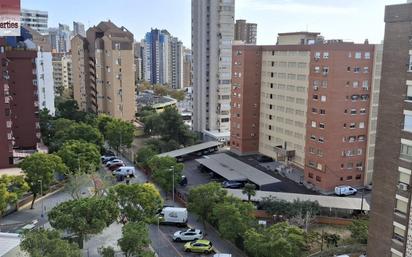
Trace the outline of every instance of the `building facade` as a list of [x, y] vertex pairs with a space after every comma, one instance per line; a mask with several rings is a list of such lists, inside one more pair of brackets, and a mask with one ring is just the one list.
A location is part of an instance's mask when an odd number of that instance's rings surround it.
[[208, 0], [204, 1], [192, 0], [192, 36], [193, 70], [193, 129], [204, 134], [208, 134], [218, 139], [220, 133], [230, 133], [230, 105], [232, 61], [232, 42], [234, 38], [234, 20], [235, 0], [229, 0], [220, 1], [212, 0]]
[[183, 87], [183, 74], [184, 70], [183, 51], [184, 49], [183, 44], [179, 39], [175, 37], [171, 37], [170, 40], [170, 49], [169, 54], [170, 52], [169, 61], [169, 80], [170, 86], [174, 89], [182, 89]]
[[71, 55], [69, 54], [57, 53], [53, 53], [52, 56], [53, 75], [54, 87], [55, 94], [61, 96], [61, 95], [73, 98], [73, 93], [72, 70], [72, 66]]
[[[338, 185], [364, 186], [365, 180], [365, 170], [367, 158], [369, 119], [376, 119], [376, 111], [370, 116], [370, 96], [374, 64], [374, 46], [367, 43], [357, 44], [335, 40], [324, 41], [318, 33], [299, 32], [279, 34], [278, 45], [270, 46], [234, 46], [232, 77], [232, 107], [231, 150], [240, 154], [246, 154], [258, 152], [294, 167], [303, 170], [305, 183], [325, 192], [330, 192]], [[253, 90], [259, 93], [260, 97], [254, 97]], [[257, 118], [255, 115], [257, 109], [252, 106], [259, 106]], [[258, 133], [252, 132], [251, 128], [258, 129]], [[261, 62], [257, 64], [259, 53]], [[378, 81], [379, 77], [373, 77]]]
[[234, 39], [237, 41], [241, 41], [247, 44], [251, 44], [256, 45], [257, 39], [257, 24], [255, 23], [248, 23], [244, 20], [240, 19], [241, 20], [236, 20], [235, 27]]
[[118, 27], [110, 21], [98, 23], [98, 25], [88, 29], [86, 38], [77, 35], [71, 40], [72, 46], [73, 90], [74, 98], [78, 103], [81, 110], [94, 112], [98, 114], [102, 113], [127, 121], [135, 120], [136, 102], [134, 61], [133, 42], [133, 34], [123, 27]]
[[21, 26], [27, 26], [35, 30], [43, 35], [49, 34], [48, 33], [48, 12], [46, 11], [33, 10], [25, 9], [21, 9]]
[[83, 23], [79, 22], [77, 22], [73, 21], [73, 35], [76, 36], [74, 35], [79, 35], [84, 37], [86, 36], [85, 27]]
[[143, 58], [142, 60], [144, 48], [142, 46], [140, 42], [135, 42], [134, 45], [134, 55], [135, 73], [135, 81], [136, 83], [142, 80], [143, 80]]
[[381, 75], [376, 137], [373, 180], [372, 202], [370, 216], [368, 247], [367, 252], [368, 256], [397, 257], [405, 257], [412, 256], [412, 241], [411, 194], [412, 154], [412, 45], [411, 37], [412, 27], [412, 3], [387, 6], [385, 12], [385, 34], [383, 48], [382, 71]]
[[190, 87], [193, 85], [192, 80], [192, 54], [190, 49], [184, 48], [183, 53], [183, 87]]
[[165, 84], [169, 83], [169, 46], [170, 34], [164, 30], [153, 29], [146, 34], [144, 41], [144, 52], [143, 61], [145, 80], [153, 84]]
[[12, 166], [14, 162], [13, 152], [18, 149], [25, 150], [36, 149], [40, 139], [40, 135], [38, 117], [38, 104], [37, 94], [38, 96], [36, 73], [36, 64], [35, 59], [38, 51], [25, 48], [25, 45], [5, 42], [4, 38], [0, 38], [0, 71], [1, 69], [0, 85], [4, 89], [0, 90], [0, 95], [4, 100], [0, 104], [3, 111], [0, 116], [0, 168], [6, 168]]

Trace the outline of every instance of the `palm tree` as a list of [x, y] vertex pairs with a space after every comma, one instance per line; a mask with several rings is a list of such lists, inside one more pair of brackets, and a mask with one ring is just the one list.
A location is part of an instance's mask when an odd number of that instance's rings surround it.
[[242, 191], [242, 194], [246, 194], [248, 196], [248, 200], [249, 202], [251, 201], [251, 197], [256, 195], [256, 188], [255, 184], [250, 183], [246, 183]]

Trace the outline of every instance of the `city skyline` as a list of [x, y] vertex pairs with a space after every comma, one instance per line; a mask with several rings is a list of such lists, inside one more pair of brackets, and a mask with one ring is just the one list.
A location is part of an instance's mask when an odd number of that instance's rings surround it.
[[[328, 39], [337, 38], [360, 43], [367, 39], [372, 43], [379, 43], [383, 40], [384, 24], [383, 19], [385, 5], [406, 3], [406, 0], [377, 0], [371, 5], [371, 1], [365, 0], [334, 1], [334, 4], [324, 0], [316, 0], [309, 3], [305, 0], [236, 0], [235, 19], [245, 19], [253, 23], [257, 23], [259, 28], [257, 38], [257, 44], [262, 45], [275, 44], [277, 33], [295, 31], [309, 31], [320, 32]], [[144, 38], [145, 33], [152, 28], [164, 28], [177, 37], [188, 47], [191, 45], [191, 32], [190, 1], [186, 0], [169, 1], [165, 0], [155, 0], [156, 4], [144, 2], [139, 3], [129, 0], [118, 2], [103, 1], [98, 5], [92, 2], [82, 2], [75, 0], [70, 2], [23, 0], [21, 4], [22, 8], [49, 11], [49, 27], [55, 27], [60, 23], [72, 25], [73, 20], [81, 22], [85, 24], [86, 29], [102, 20], [111, 20], [117, 24], [121, 24], [126, 27], [133, 33], [136, 40]], [[92, 8], [101, 15], [91, 17], [88, 12]], [[299, 19], [288, 19], [292, 15], [297, 15]], [[124, 8], [126, 5], [133, 8]], [[354, 29], [347, 30], [348, 26]], [[161, 10], [157, 6], [162, 6]], [[76, 16], [71, 15], [76, 12]], [[80, 4], [83, 8], [79, 9]]]

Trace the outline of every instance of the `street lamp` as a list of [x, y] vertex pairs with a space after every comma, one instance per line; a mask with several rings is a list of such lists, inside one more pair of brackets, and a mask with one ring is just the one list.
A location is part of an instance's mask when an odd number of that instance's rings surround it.
[[[43, 198], [41, 200], [41, 218], [44, 218], [44, 205]], [[40, 197], [43, 197], [43, 188], [42, 180], [38, 180], [38, 181], [40, 184]]]
[[174, 168], [174, 166], [171, 166], [169, 170], [172, 171], [172, 193], [173, 205], [175, 205], [175, 186], [174, 171], [175, 173]]

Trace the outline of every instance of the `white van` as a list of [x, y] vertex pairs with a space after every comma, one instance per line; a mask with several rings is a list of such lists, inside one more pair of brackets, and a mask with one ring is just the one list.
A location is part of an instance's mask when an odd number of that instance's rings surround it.
[[339, 186], [335, 187], [335, 194], [339, 196], [342, 196], [353, 195], [357, 193], [357, 190], [354, 188], [350, 186]]
[[128, 176], [126, 175], [132, 176], [134, 177], [136, 173], [135, 172], [135, 167], [131, 166], [122, 166], [124, 167], [120, 167], [114, 171], [113, 170], [113, 175], [120, 176]]
[[230, 254], [222, 253], [218, 253], [212, 256], [215, 257], [232, 257], [232, 255]]
[[159, 218], [159, 223], [163, 224], [167, 224], [186, 225], [187, 223], [188, 217], [188, 213], [186, 208], [174, 207], [164, 207], [160, 213]]

